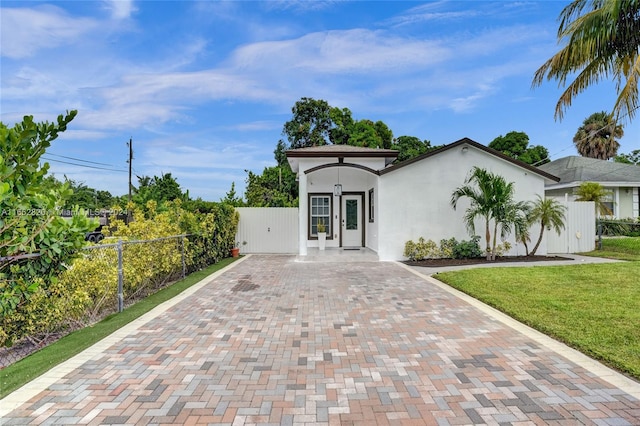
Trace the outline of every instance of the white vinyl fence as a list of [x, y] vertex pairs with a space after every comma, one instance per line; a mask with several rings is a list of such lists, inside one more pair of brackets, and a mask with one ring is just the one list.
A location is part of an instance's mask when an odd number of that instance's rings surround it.
[[240, 216], [236, 241], [239, 241], [240, 254], [257, 253], [275, 253], [298, 254], [298, 208], [257, 208], [241, 207], [236, 209]]
[[567, 207], [565, 214], [565, 228], [559, 236], [553, 229], [545, 231], [547, 242], [547, 253], [578, 253], [591, 251], [595, 249], [596, 233], [596, 229], [595, 206], [594, 202], [586, 202], [564, 201], [560, 202]]

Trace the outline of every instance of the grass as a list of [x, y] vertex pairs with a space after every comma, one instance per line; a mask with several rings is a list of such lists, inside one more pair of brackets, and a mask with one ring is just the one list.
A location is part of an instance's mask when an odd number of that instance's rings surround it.
[[160, 304], [174, 297], [213, 273], [227, 266], [237, 259], [228, 258], [197, 272], [192, 273], [184, 279], [162, 290], [127, 308], [121, 313], [113, 314], [98, 323], [80, 330], [73, 332], [52, 344], [5, 368], [0, 371], [0, 399], [4, 397], [15, 390], [61, 363], [76, 355], [117, 330], [151, 310]]
[[438, 279], [538, 330], [626, 374], [640, 380], [640, 315], [640, 238], [605, 240], [602, 252], [594, 252], [589, 255], [604, 254], [608, 257], [633, 260], [629, 262], [605, 264], [586, 264], [567, 266], [474, 269], [437, 274]]

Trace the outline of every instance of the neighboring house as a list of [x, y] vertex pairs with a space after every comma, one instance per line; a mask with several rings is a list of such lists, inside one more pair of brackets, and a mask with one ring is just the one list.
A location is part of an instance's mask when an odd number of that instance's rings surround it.
[[[452, 209], [450, 202], [453, 191], [464, 184], [473, 166], [481, 167], [500, 175], [515, 185], [516, 201], [534, 200], [538, 196], [544, 196], [545, 185], [557, 182], [556, 177], [544, 171], [514, 159], [469, 139], [465, 138], [439, 149], [395, 165], [391, 164], [397, 156], [397, 151], [356, 147], [344, 145], [328, 145], [286, 151], [288, 160], [299, 181], [299, 255], [306, 255], [309, 247], [317, 247], [317, 225], [319, 220], [327, 226], [327, 248], [354, 248], [367, 247], [376, 252], [380, 260], [402, 260], [405, 242], [423, 237], [437, 242], [454, 237], [459, 240], [471, 238], [465, 227], [463, 217], [469, 204], [464, 198], [459, 201], [457, 210]], [[511, 255], [524, 254], [524, 246], [516, 243], [512, 234], [508, 240], [512, 245]], [[484, 236], [484, 224], [478, 219], [476, 233]], [[544, 241], [538, 252], [546, 255], [546, 242]]]
[[613, 162], [609, 161], [578, 156], [568, 156], [540, 166], [540, 170], [554, 175], [560, 178], [560, 182], [548, 184], [545, 189], [546, 196], [574, 201], [576, 197], [575, 192], [582, 182], [597, 182], [610, 192], [610, 197], [604, 202], [616, 218], [637, 218], [640, 214], [640, 201], [639, 197], [640, 179], [640, 166]]

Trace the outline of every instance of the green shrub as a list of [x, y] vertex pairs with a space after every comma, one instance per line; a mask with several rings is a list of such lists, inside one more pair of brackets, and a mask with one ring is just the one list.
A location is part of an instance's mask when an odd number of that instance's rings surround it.
[[442, 239], [440, 242], [440, 247], [441, 257], [448, 258], [454, 258], [454, 250], [456, 246], [458, 243], [456, 239], [455, 238], [454, 238], [447, 239]]
[[403, 254], [407, 258], [412, 261], [421, 260], [428, 258], [435, 258], [440, 257], [440, 251], [438, 247], [434, 241], [430, 240], [425, 241], [423, 237], [420, 237], [417, 243], [416, 243], [411, 240], [405, 243], [405, 248]]
[[[180, 201], [165, 204], [164, 212], [158, 214], [155, 201], [149, 201], [144, 211], [130, 204], [134, 221], [128, 224], [116, 219], [104, 231], [107, 236], [102, 244], [123, 242], [124, 293], [125, 301], [144, 296], [156, 291], [182, 275], [182, 253], [181, 238], [164, 238], [179, 235], [190, 234], [184, 241], [185, 265], [189, 271], [201, 269], [229, 255], [229, 249], [234, 245], [239, 216], [233, 207], [216, 203], [207, 204], [207, 211], [188, 211], [182, 208]], [[75, 328], [94, 322], [106, 314], [114, 312], [117, 306], [118, 266], [117, 249], [112, 247], [78, 250], [75, 254], [76, 259], [59, 274], [50, 278], [47, 286], [42, 285], [44, 278], [36, 278], [30, 281], [35, 287], [28, 298], [20, 303], [17, 309], [2, 315], [0, 331], [0, 345], [10, 345], [27, 336], [37, 340], [39, 336]], [[152, 242], [132, 243], [136, 241], [161, 239]]]
[[479, 245], [480, 237], [475, 235], [470, 241], [463, 240], [454, 245], [452, 256], [457, 259], [462, 259], [482, 257], [483, 256], [483, 252]]

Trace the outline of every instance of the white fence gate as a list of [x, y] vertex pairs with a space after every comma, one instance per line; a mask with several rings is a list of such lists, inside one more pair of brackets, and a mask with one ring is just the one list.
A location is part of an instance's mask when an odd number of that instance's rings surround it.
[[240, 216], [236, 241], [240, 242], [240, 253], [285, 253], [298, 254], [298, 221], [298, 208], [259, 208], [241, 207], [236, 209]]
[[594, 202], [560, 201], [568, 208], [565, 212], [565, 228], [559, 236], [553, 229], [545, 231], [547, 242], [547, 253], [578, 253], [591, 251], [595, 249], [596, 233], [595, 210], [595, 206]]

